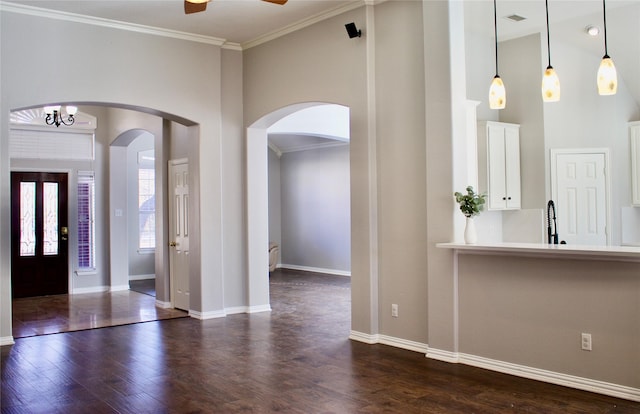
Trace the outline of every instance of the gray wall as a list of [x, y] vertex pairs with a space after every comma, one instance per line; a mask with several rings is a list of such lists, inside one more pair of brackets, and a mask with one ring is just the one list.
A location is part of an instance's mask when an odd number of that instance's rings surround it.
[[[193, 168], [192, 236], [196, 247], [191, 251], [192, 308], [199, 316], [225, 309], [225, 294], [229, 303], [243, 301], [242, 280], [236, 280], [243, 268], [242, 213], [242, 170], [241, 101], [241, 52], [222, 53], [220, 45], [208, 44], [162, 37], [136, 32], [52, 19], [16, 13], [3, 9], [0, 15], [0, 50], [2, 54], [0, 105], [0, 234], [1, 311], [0, 338], [11, 337], [9, 217], [8, 113], [13, 110], [55, 102], [86, 102], [142, 109], [177, 121], [189, 127], [190, 146], [197, 149], [189, 163]], [[74, 46], [62, 56], [48, 47], [42, 38], [74, 38]], [[114, 137], [129, 129], [128, 119], [110, 125], [107, 136]], [[74, 82], [48, 82], [49, 76], [57, 79], [73, 78]], [[221, 105], [229, 103], [225, 108], [225, 122], [223, 126]], [[41, 77], [42, 67], [48, 67], [48, 77]], [[223, 267], [235, 269], [226, 276]], [[166, 85], [172, 85], [171, 93], [166, 93]], [[221, 133], [225, 133], [225, 145], [221, 143]], [[127, 282], [117, 279], [114, 284], [120, 285]], [[122, 64], [135, 58], [135, 64]], [[161, 249], [159, 257], [167, 257]], [[224, 276], [231, 279], [223, 284]], [[159, 271], [166, 271], [166, 263]], [[108, 251], [109, 245], [100, 246]], [[104, 226], [111, 222], [105, 219]], [[120, 278], [118, 273], [111, 278]]]
[[[134, 140], [131, 144], [127, 146], [127, 209], [129, 221], [128, 226], [128, 253], [129, 275], [130, 279], [149, 278], [155, 277], [155, 253], [146, 251], [141, 252], [138, 247], [139, 237], [138, 193], [138, 169], [140, 166], [138, 160], [138, 153], [142, 151], [153, 151], [154, 147], [154, 136], [150, 134], [143, 134]], [[149, 164], [144, 168], [154, 168], [154, 161]]]
[[350, 198], [349, 145], [336, 147], [285, 153], [280, 160], [281, 194], [281, 220], [282, 226], [281, 261], [284, 266], [291, 265], [336, 271], [340, 273], [348, 273], [350, 269], [351, 252], [350, 243]]
[[[277, 243], [281, 248], [282, 244], [282, 224], [281, 201], [281, 160], [273, 150], [269, 149], [268, 152], [268, 189], [269, 227], [269, 241]], [[280, 254], [278, 258], [278, 264], [281, 264], [282, 255]]]

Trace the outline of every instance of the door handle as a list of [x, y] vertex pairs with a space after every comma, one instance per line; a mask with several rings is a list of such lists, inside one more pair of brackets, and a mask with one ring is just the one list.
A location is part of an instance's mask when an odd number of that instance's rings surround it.
[[60, 232], [61, 236], [61, 240], [65, 241], [68, 240], [68, 227], [61, 227]]
[[170, 242], [169, 245], [171, 247], [175, 247], [177, 246], [177, 242]]

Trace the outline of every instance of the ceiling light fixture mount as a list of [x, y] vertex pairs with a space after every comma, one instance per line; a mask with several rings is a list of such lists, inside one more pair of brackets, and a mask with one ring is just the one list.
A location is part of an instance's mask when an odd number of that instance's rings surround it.
[[544, 102], [555, 102], [560, 100], [560, 85], [558, 76], [551, 64], [550, 51], [549, 21], [548, 0], [545, 0], [546, 14], [547, 35], [548, 57], [548, 65], [544, 73], [542, 81], [542, 97]]
[[600, 31], [599, 27], [593, 25], [589, 25], [585, 27], [585, 32], [589, 35], [594, 37], [598, 35], [599, 35]]
[[605, 53], [600, 64], [597, 75], [597, 81], [598, 93], [601, 95], [614, 95], [617, 91], [617, 72], [614, 64], [612, 60], [608, 55], [607, 40], [606, 9], [605, 0], [603, 0], [604, 41], [605, 45]]
[[45, 123], [48, 125], [55, 125], [57, 128], [61, 125], [70, 126], [74, 124], [75, 120], [75, 116], [77, 112], [77, 107], [75, 106], [67, 105], [65, 108], [66, 114], [66, 118], [62, 113], [60, 105], [55, 105], [51, 106], [44, 106], [45, 118]]
[[494, 0], [494, 24], [495, 46], [495, 63], [496, 73], [492, 81], [489, 92], [489, 103], [490, 109], [504, 109], [506, 105], [506, 92], [504, 84], [498, 73], [498, 50], [497, 27], [497, 21], [496, 0]]

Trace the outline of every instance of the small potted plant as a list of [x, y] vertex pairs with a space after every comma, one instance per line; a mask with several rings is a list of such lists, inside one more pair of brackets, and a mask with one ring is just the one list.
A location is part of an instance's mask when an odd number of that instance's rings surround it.
[[466, 218], [466, 223], [464, 235], [465, 243], [469, 244], [473, 244], [477, 242], [477, 237], [475, 229], [475, 225], [472, 218], [480, 213], [484, 207], [486, 195], [476, 193], [471, 185], [466, 188], [466, 195], [459, 192], [455, 192], [454, 195], [460, 209]]

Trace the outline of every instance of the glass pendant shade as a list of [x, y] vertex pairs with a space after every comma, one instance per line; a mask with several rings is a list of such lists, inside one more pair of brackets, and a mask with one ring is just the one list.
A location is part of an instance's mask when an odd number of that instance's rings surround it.
[[617, 74], [615, 66], [611, 58], [605, 55], [602, 60], [597, 74], [597, 79], [598, 93], [601, 95], [612, 95], [616, 94], [617, 90]]
[[490, 109], [504, 109], [506, 105], [506, 93], [505, 88], [503, 82], [497, 74], [493, 79], [490, 87], [489, 94], [489, 103]]
[[560, 97], [560, 84], [558, 76], [552, 66], [548, 66], [544, 73], [542, 81], [542, 97], [544, 102], [555, 102], [559, 101]]

